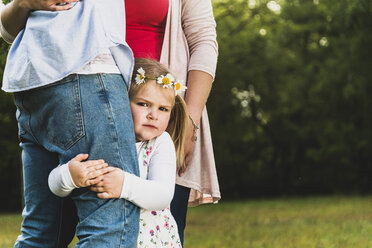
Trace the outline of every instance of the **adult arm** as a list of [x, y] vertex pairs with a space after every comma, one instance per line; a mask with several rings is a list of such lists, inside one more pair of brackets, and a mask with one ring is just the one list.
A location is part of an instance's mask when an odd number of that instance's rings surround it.
[[[211, 0], [184, 0], [182, 4], [182, 23], [184, 31], [188, 44], [190, 52], [187, 85], [187, 90], [185, 96], [185, 100], [189, 113], [195, 124], [199, 126], [201, 117], [211, 89], [214, 78], [216, 67], [218, 52], [218, 47], [216, 39], [216, 24], [213, 15]], [[185, 145], [185, 161], [187, 165], [190, 160], [195, 143], [192, 138], [194, 134], [194, 127], [191, 120], [189, 120], [187, 129]]]
[[[193, 70], [188, 72], [188, 79], [187, 90], [185, 96], [185, 100], [190, 117], [192, 118], [197, 126], [199, 126], [203, 109], [204, 109], [206, 103], [212, 86], [213, 78], [208, 74], [202, 71]], [[184, 142], [185, 158], [185, 163], [188, 164], [191, 158], [191, 157], [195, 143], [194, 138], [194, 126], [191, 120], [192, 119], [188, 119], [188, 123], [187, 127], [185, 143]]]
[[[79, 0], [65, 0], [67, 1], [59, 0], [14, 0], [6, 5], [2, 11], [0, 19], [1, 21], [1, 34], [7, 42], [13, 42], [14, 38], [25, 26], [29, 15], [32, 10], [39, 10], [58, 11], [67, 10], [72, 7], [72, 2], [76, 2]], [[62, 2], [68, 3], [64, 5], [57, 5]]]

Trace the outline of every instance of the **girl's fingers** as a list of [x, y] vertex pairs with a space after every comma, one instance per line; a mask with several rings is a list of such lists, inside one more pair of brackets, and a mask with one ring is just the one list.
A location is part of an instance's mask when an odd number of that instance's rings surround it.
[[98, 178], [92, 178], [94, 179], [90, 179], [86, 181], [86, 187], [94, 185], [100, 182], [100, 179]]
[[105, 174], [111, 171], [112, 171], [111, 167], [104, 167], [106, 168], [98, 169], [94, 170], [88, 173], [87, 175], [88, 179], [92, 179]]
[[70, 160], [72, 161], [76, 161], [80, 162], [87, 159], [89, 155], [87, 154], [80, 154], [76, 155], [73, 159]]
[[102, 159], [98, 159], [100, 160], [90, 160], [83, 162], [83, 165], [87, 168], [91, 169], [92, 170], [100, 169], [101, 168], [106, 167], [109, 165]]
[[[104, 181], [103, 183], [102, 178], [99, 182], [92, 186], [90, 187], [103, 187], [104, 185]], [[99, 176], [98, 178], [100, 178]]]
[[101, 175], [96, 178], [94, 179], [97, 180], [97, 183], [94, 184], [98, 184], [103, 180], [104, 176], [102, 175]]
[[92, 186], [91, 185], [90, 189], [95, 192], [100, 193], [104, 192], [104, 188], [100, 186], [94, 186], [96, 185]]
[[101, 193], [97, 193], [98, 198], [105, 199], [111, 198], [110, 197], [110, 196], [107, 192], [103, 192]]
[[106, 168], [107, 172], [105, 173], [108, 173], [118, 169], [118, 168], [110, 166]]

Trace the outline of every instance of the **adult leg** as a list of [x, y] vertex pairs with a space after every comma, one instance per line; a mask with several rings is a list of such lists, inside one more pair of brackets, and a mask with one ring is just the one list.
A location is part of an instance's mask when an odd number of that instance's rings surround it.
[[[71, 155], [74, 156], [85, 148], [90, 148], [85, 152], [89, 154], [89, 159], [96, 159], [103, 158], [109, 165], [118, 167], [130, 173], [139, 175], [138, 163], [132, 117], [126, 85], [121, 75], [109, 74], [100, 74], [96, 75], [79, 75], [79, 84], [81, 95], [82, 110], [86, 134], [84, 138], [71, 148]], [[77, 235], [79, 239], [77, 246], [92, 247], [135, 247], [137, 240], [139, 224], [139, 208], [133, 204], [123, 199], [113, 199], [105, 200], [97, 198], [96, 193], [86, 189], [78, 189], [72, 193], [72, 198], [76, 205], [80, 221], [77, 227]]]
[[[21, 234], [16, 241], [15, 247], [27, 247], [44, 248], [57, 247], [59, 229], [60, 227], [59, 218], [61, 206], [61, 199], [52, 194], [48, 187], [48, 176], [50, 172], [58, 163], [58, 157], [54, 154], [50, 153], [37, 143], [32, 135], [21, 126], [19, 125], [20, 138], [21, 142], [24, 185], [24, 189], [25, 207], [22, 214], [23, 220], [21, 227]], [[21, 117], [18, 113], [19, 123], [27, 127], [28, 119], [27, 113], [23, 113]]]
[[60, 216], [61, 222], [61, 226], [59, 236], [59, 241], [58, 248], [67, 248], [73, 239], [75, 235], [76, 229], [76, 227], [78, 223], [78, 219], [76, 207], [71, 198], [72, 197], [66, 197], [62, 199], [62, 207]]
[[171, 203], [171, 212], [176, 221], [180, 238], [182, 244], [183, 246], [184, 238], [184, 232], [186, 225], [186, 221], [187, 211], [188, 201], [190, 193], [190, 188], [189, 188], [179, 185], [176, 184], [175, 189], [174, 196]]
[[[30, 125], [39, 142], [49, 151], [58, 154], [60, 164], [67, 162], [78, 153], [86, 153], [90, 155], [89, 159], [95, 159], [102, 158], [111, 165], [119, 167], [131, 173], [138, 175], [138, 166], [132, 120], [126, 86], [121, 75], [72, 75], [54, 85], [33, 90], [24, 93], [24, 104], [32, 109], [33, 116], [30, 120]], [[80, 222], [77, 228], [77, 233], [79, 240], [77, 247], [135, 247], [138, 230], [138, 221], [139, 209], [129, 202], [119, 199], [112, 199], [108, 200], [98, 199], [95, 194], [87, 189], [78, 189], [73, 192], [71, 196], [77, 207]]]

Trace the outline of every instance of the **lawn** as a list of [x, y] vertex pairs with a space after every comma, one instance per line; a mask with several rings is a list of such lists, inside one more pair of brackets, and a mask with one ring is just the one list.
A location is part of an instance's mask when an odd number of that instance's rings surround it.
[[[253, 200], [241, 202], [224, 202], [214, 205], [207, 205], [189, 209], [187, 228], [185, 236], [185, 247], [192, 248], [238, 248], [242, 247], [255, 248], [356, 248], [365, 248], [372, 247], [372, 197], [313, 197], [309, 198], [299, 198], [260, 200]], [[19, 233], [19, 227], [21, 220], [20, 214], [0, 214], [0, 248], [10, 248]]]

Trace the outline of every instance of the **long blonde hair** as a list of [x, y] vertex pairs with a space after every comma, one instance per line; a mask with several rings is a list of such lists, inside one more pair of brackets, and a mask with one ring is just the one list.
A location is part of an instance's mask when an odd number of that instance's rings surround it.
[[[186, 167], [184, 160], [184, 143], [186, 135], [186, 131], [188, 119], [188, 114], [186, 105], [182, 97], [178, 95], [175, 95], [173, 105], [171, 112], [170, 118], [167, 129], [172, 139], [175, 146], [177, 162], [177, 172], [179, 176], [185, 171]], [[142, 67], [146, 73], [146, 77], [151, 78], [156, 78], [162, 75], [166, 75], [171, 72], [164, 66], [157, 61], [143, 58], [137, 58], [135, 61], [134, 72], [133, 70], [132, 82], [129, 91], [129, 97], [131, 100], [146, 83], [137, 84], [135, 80], [135, 75], [138, 69]]]

